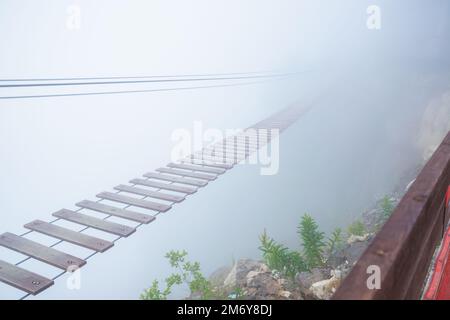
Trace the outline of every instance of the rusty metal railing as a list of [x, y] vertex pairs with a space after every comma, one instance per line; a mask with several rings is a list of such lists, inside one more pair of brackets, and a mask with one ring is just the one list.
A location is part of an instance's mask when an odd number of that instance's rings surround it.
[[[449, 213], [445, 205], [445, 197], [450, 181], [450, 132], [449, 132], [402, 199], [389, 219], [377, 235], [333, 296], [334, 300], [343, 299], [420, 299], [429, 267], [436, 247], [441, 241], [449, 219]], [[371, 274], [370, 270], [374, 270], [373, 266], [378, 267], [380, 272], [380, 285], [377, 289], [369, 286], [367, 282]]]

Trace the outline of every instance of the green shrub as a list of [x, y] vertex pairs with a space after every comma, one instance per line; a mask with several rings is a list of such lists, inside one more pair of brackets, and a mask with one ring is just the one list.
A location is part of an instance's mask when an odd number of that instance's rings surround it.
[[394, 202], [389, 196], [386, 196], [382, 198], [381, 205], [380, 204], [382, 215], [382, 220], [384, 221], [388, 219], [391, 215], [395, 207]]
[[348, 226], [348, 233], [351, 235], [359, 236], [363, 236], [366, 232], [366, 228], [364, 224], [361, 220], [358, 219]]
[[306, 265], [300, 253], [293, 251], [289, 250], [288, 248], [281, 244], [276, 243], [273, 239], [268, 237], [266, 231], [260, 236], [260, 242], [261, 244], [259, 248], [262, 252], [262, 255], [265, 262], [270, 269], [279, 272], [283, 275], [293, 279], [297, 273], [307, 270]]
[[299, 235], [302, 242], [303, 248], [303, 256], [305, 260], [308, 269], [309, 269], [323, 265], [324, 261], [323, 257], [323, 253], [325, 246], [324, 237], [325, 239], [324, 233], [320, 231], [317, 224], [313, 218], [309, 214], [304, 214], [302, 217], [297, 231]]
[[334, 253], [339, 250], [341, 250], [344, 246], [345, 242], [342, 230], [341, 228], [336, 228], [328, 239], [327, 242], [328, 256], [332, 255]]
[[[324, 233], [320, 231], [316, 222], [309, 214], [303, 214], [297, 231], [303, 251], [293, 251], [269, 237], [265, 231], [260, 237], [261, 244], [259, 248], [262, 252], [263, 259], [270, 269], [278, 271], [283, 275], [293, 279], [298, 272], [308, 271], [313, 268], [324, 265], [324, 251], [326, 246]], [[338, 241], [337, 237], [334, 241]]]
[[201, 299], [221, 299], [225, 298], [222, 293], [220, 293], [215, 290], [210, 282], [201, 272], [200, 264], [197, 262], [193, 262], [187, 261], [187, 251], [171, 251], [164, 256], [169, 260], [171, 267], [177, 269], [178, 273], [171, 274], [166, 280], [166, 287], [163, 291], [159, 289], [159, 284], [157, 280], [153, 281], [152, 285], [141, 294], [140, 298], [144, 300], [166, 300], [171, 293], [174, 285], [180, 285], [184, 283], [188, 286], [191, 292], [199, 295]]

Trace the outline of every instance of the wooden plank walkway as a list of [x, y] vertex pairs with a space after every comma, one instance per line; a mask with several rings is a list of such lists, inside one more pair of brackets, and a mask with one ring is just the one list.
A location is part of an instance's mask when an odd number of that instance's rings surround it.
[[[35, 259], [66, 271], [72, 266], [81, 267], [85, 265], [87, 259], [98, 253], [104, 252], [114, 246], [114, 242], [88, 235], [82, 232], [90, 227], [119, 237], [118, 239], [132, 235], [137, 230], [135, 228], [106, 220], [111, 217], [133, 221], [140, 225], [149, 223], [155, 220], [157, 215], [171, 209], [173, 204], [181, 202], [187, 197], [213, 181], [268, 143], [273, 135], [270, 129], [284, 130], [310, 109], [293, 106], [283, 110], [249, 128], [235, 136], [229, 137], [176, 163], [172, 162], [154, 172], [145, 173], [143, 178], [130, 179], [130, 185], [121, 184], [115, 187], [116, 193], [106, 191], [97, 194], [98, 201], [83, 200], [75, 204], [79, 209], [75, 211], [63, 209], [51, 214], [58, 219], [49, 222], [35, 220], [23, 226], [30, 230], [22, 235], [7, 233], [0, 235], [0, 246], [23, 254], [28, 257], [14, 265], [0, 259], [0, 281], [23, 291], [28, 295], [35, 295], [52, 286], [57, 277], [49, 279], [18, 266], [29, 259]], [[66, 242], [95, 251], [84, 259], [67, 254], [54, 248], [59, 242]], [[25, 237], [30, 232], [41, 233], [58, 240], [53, 246], [46, 246]], [[56, 225], [57, 221], [66, 221], [83, 226], [82, 230], [77, 231]], [[91, 215], [78, 212], [82, 210], [105, 214], [104, 220]], [[126, 205], [122, 208], [101, 202], [105, 200]], [[142, 213], [132, 210], [135, 206], [149, 211], [149, 213]], [[175, 195], [160, 190], [164, 190], [179, 193]], [[152, 202], [147, 198], [157, 199]], [[231, 151], [227, 150], [231, 145]]]
[[20, 236], [10, 233], [5, 233], [0, 236], [0, 245], [15, 251], [34, 258], [38, 260], [56, 267], [65, 270], [72, 266], [80, 267], [86, 264], [85, 260], [73, 256], [59, 251], [53, 248], [48, 247]]

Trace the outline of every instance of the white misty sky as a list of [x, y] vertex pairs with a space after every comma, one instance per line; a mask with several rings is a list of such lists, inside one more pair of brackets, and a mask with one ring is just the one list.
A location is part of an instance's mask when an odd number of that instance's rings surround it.
[[[193, 121], [202, 120], [206, 128], [240, 128], [249, 126], [295, 101], [304, 104], [317, 103], [315, 110], [285, 134], [279, 176], [262, 178], [257, 168], [239, 167], [126, 240], [120, 242], [110, 251], [91, 260], [83, 271], [83, 285], [80, 291], [67, 291], [64, 277], [37, 298], [112, 298], [135, 299], [154, 278], [163, 279], [170, 272], [163, 256], [170, 249], [187, 249], [208, 273], [237, 257], [257, 257], [258, 234], [265, 228], [275, 237], [291, 245], [297, 245], [294, 226], [301, 212], [309, 211], [327, 231], [350, 221], [376, 197], [392, 190], [397, 170], [413, 165], [415, 155], [411, 140], [423, 108], [448, 85], [449, 47], [449, 4], [447, 0], [425, 1], [228, 0], [156, 1], [62, 1], [2, 0], [0, 4], [0, 78], [124, 76], [190, 74], [276, 70], [287, 71], [311, 70], [296, 78], [247, 86], [177, 92], [14, 100], [0, 100], [0, 232], [23, 233], [22, 225], [34, 219], [51, 220], [51, 213], [64, 207], [70, 209], [81, 199], [95, 199], [95, 194], [167, 164], [172, 146], [171, 133], [178, 128], [192, 128]], [[112, 89], [108, 85], [94, 88], [0, 89], [0, 96], [8, 95]], [[382, 30], [370, 32], [366, 27], [366, 8], [376, 2], [382, 10]], [[81, 10], [81, 29], [72, 31], [66, 27], [69, 5], [77, 5]], [[36, 261], [23, 266], [53, 277], [59, 271]], [[18, 291], [0, 283], [0, 298], [16, 298], [22, 294]], [[0, 259], [16, 263], [22, 257], [0, 247]], [[112, 87], [119, 90], [158, 88], [170, 86], [141, 84]], [[70, 246], [60, 246], [65, 250], [84, 256], [86, 252]], [[46, 244], [53, 243], [47, 236], [29, 237]], [[331, 210], [324, 198], [332, 202]]]

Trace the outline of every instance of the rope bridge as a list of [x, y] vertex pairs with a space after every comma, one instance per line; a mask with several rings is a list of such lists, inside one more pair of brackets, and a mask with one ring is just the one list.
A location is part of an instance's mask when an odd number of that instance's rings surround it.
[[[174, 204], [182, 202], [187, 197], [215, 180], [220, 176], [271, 142], [273, 130], [283, 131], [310, 109], [291, 106], [265, 119], [246, 129], [241, 133], [228, 137], [186, 157], [177, 162], [173, 162], [152, 172], [144, 174], [142, 178], [131, 179], [129, 185], [123, 184], [114, 187], [115, 192], [102, 192], [96, 195], [97, 201], [85, 200], [75, 203], [79, 210], [62, 209], [52, 214], [54, 219], [50, 221], [35, 220], [23, 225], [28, 231], [19, 235], [7, 232], [0, 235], [0, 246], [21, 253], [27, 257], [13, 265], [0, 259], [0, 281], [26, 292], [22, 299], [31, 295], [35, 295], [51, 287], [56, 279], [74, 268], [80, 268], [86, 264], [87, 260], [114, 247], [114, 243], [133, 234], [141, 226], [153, 222], [159, 214], [169, 211]], [[62, 270], [58, 275], [50, 279], [19, 266], [30, 259], [35, 259]], [[92, 250], [91, 254], [83, 259], [58, 250], [53, 247], [63, 242], [68, 242]], [[56, 239], [52, 245], [46, 246], [24, 237], [33, 232], [43, 234]], [[118, 236], [113, 240], [109, 241], [83, 233], [83, 231], [91, 228], [99, 230]], [[63, 220], [84, 226], [84, 228], [78, 231], [56, 225], [55, 222]], [[107, 220], [111, 217], [128, 220], [139, 223], [135, 228]], [[104, 218], [100, 219], [84, 213], [89, 210], [104, 214]], [[126, 205], [122, 208], [102, 203], [105, 200]], [[147, 213], [133, 211], [133, 207], [146, 209]], [[126, 196], [132, 194], [143, 198]], [[170, 194], [164, 191], [166, 190], [177, 194]], [[162, 199], [165, 203], [157, 202]]]

